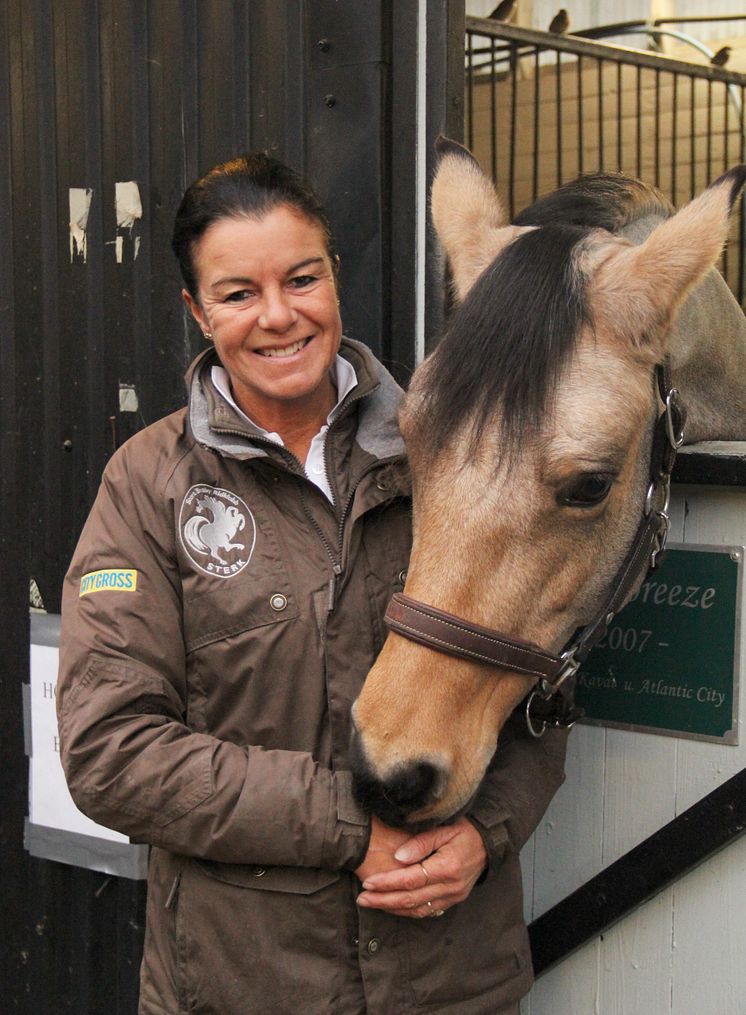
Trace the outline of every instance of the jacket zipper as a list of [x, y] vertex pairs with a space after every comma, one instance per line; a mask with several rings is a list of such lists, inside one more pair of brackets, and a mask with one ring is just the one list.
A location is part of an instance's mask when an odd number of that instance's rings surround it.
[[[342, 562], [345, 523], [356, 491], [360, 483], [367, 475], [382, 463], [376, 462], [362, 472], [348, 495], [340, 515], [337, 536], [337, 554], [332, 548], [321, 527], [313, 515], [306, 501], [304, 487], [301, 485], [301, 500], [304, 512], [311, 526], [319, 538], [331, 563], [333, 573], [328, 584], [328, 601], [327, 612], [332, 613], [336, 604], [337, 580], [343, 571]], [[274, 448], [279, 451], [292, 467], [292, 473], [307, 479], [300, 462], [293, 454], [283, 447], [259, 435], [249, 435], [237, 428], [215, 428], [216, 433], [229, 434], [250, 439]], [[329, 436], [334, 425], [346, 415], [353, 404], [370, 394], [370, 391], [354, 395], [344, 404], [330, 426], [324, 445], [323, 459], [326, 476], [329, 480], [329, 465], [328, 458]], [[333, 507], [338, 507], [334, 486], [330, 483]]]
[[[340, 562], [341, 554], [341, 537], [339, 541], [340, 551], [339, 556], [335, 553], [322, 529], [307, 504], [303, 484], [300, 488], [302, 507], [311, 527], [318, 537], [329, 559], [333, 573], [328, 584], [328, 613], [333, 611], [335, 604], [337, 579], [342, 572], [342, 567]], [[283, 447], [259, 435], [251, 435], [251, 440], [264, 444], [277, 450], [291, 467], [292, 473], [302, 478], [307, 479], [299, 461], [293, 454]], [[234, 435], [246, 438], [247, 434], [241, 430], [221, 427], [214, 430], [218, 433]], [[324, 465], [328, 478], [327, 442], [324, 444]], [[332, 502], [336, 508], [335, 492], [332, 487]]]
[[177, 899], [181, 878], [181, 871], [175, 877], [167, 898], [165, 902], [165, 909], [170, 909], [174, 907]]

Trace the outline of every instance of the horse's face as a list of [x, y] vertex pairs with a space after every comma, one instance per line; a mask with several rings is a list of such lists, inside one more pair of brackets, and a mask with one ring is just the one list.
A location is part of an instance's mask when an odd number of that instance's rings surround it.
[[[590, 619], [636, 529], [646, 488], [648, 439], [653, 393], [647, 369], [630, 370], [621, 358], [587, 340], [563, 376], [552, 422], [509, 462], [502, 462], [497, 423], [474, 448], [464, 434], [434, 463], [421, 435], [427, 434], [427, 404], [419, 396], [427, 375], [417, 376], [400, 418], [413, 472], [415, 541], [406, 584], [406, 594], [472, 621], [555, 650], [562, 646], [583, 619]], [[392, 634], [387, 640], [355, 707], [354, 715], [367, 767], [360, 782], [382, 819], [391, 823], [440, 821], [460, 811], [469, 802], [493, 754], [504, 720], [530, 690], [532, 679], [452, 657]], [[612, 478], [610, 493], [596, 504], [579, 506], [571, 497], [595, 497]], [[375, 780], [394, 787], [378, 793]]]
[[[479, 362], [460, 391], [456, 363], [484, 315], [491, 275], [505, 284], [503, 257], [530, 230], [500, 229], [494, 195], [485, 197], [485, 182], [467, 156], [457, 151], [445, 155], [433, 195], [433, 217], [453, 267], [456, 290], [464, 301], [438, 351], [416, 372], [400, 418], [412, 469], [414, 497], [414, 543], [405, 594], [476, 623], [557, 652], [577, 627], [592, 618], [630, 544], [641, 516], [648, 480], [650, 441], [656, 405], [650, 368], [664, 353], [663, 343], [675, 304], [718, 255], [723, 227], [702, 257], [702, 235], [688, 239], [689, 261], [674, 280], [647, 277], [662, 250], [640, 260], [640, 249], [600, 231], [570, 238], [560, 259], [566, 279], [545, 298], [517, 292], [501, 302], [506, 319], [491, 322], [492, 331], [514, 330], [509, 342], [523, 342], [516, 325], [524, 314], [558, 312], [583, 289], [571, 340], [544, 378], [542, 391], [519, 390], [499, 377], [492, 389], [479, 387], [494, 364]], [[358, 794], [386, 822], [396, 824], [440, 823], [464, 809], [475, 793], [508, 716], [530, 690], [532, 680], [509, 671], [451, 657], [391, 633], [353, 709], [356, 731], [353, 758]], [[454, 204], [453, 194], [477, 193], [480, 208]], [[720, 197], [717, 221], [725, 222], [733, 184]], [[548, 323], [525, 321], [531, 343]], [[669, 237], [680, 260], [681, 233]], [[479, 344], [467, 356], [493, 349]], [[493, 266], [474, 284], [485, 263]], [[541, 243], [540, 230], [526, 242]], [[481, 221], [481, 244], [474, 242]]]

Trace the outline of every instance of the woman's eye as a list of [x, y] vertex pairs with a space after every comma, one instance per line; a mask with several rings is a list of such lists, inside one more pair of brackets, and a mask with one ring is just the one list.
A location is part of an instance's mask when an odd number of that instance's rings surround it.
[[613, 481], [613, 477], [604, 474], [586, 473], [575, 480], [558, 495], [558, 501], [561, 505], [579, 507], [592, 507], [602, 502], [609, 494]]
[[249, 290], [245, 290], [245, 289], [229, 293], [224, 299], [224, 302], [229, 303], [240, 303], [250, 298], [254, 294]]
[[306, 287], [317, 281], [317, 276], [309, 275], [294, 276], [290, 281], [291, 286], [298, 289]]

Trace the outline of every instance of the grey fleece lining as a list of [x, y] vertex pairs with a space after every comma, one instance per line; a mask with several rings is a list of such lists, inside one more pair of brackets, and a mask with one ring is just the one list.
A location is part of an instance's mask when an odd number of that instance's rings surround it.
[[250, 438], [216, 432], [209, 426], [209, 404], [202, 386], [200, 375], [202, 371], [198, 369], [193, 374], [189, 402], [189, 422], [194, 437], [200, 444], [231, 457], [243, 458], [266, 457], [268, 451], [251, 443]]
[[[344, 357], [348, 349], [363, 359], [365, 370], [379, 382], [371, 392], [362, 398], [356, 442], [362, 450], [379, 459], [402, 457], [406, 450], [397, 426], [397, 410], [403, 393], [390, 374], [375, 358], [367, 347], [354, 340], [343, 338], [340, 352]], [[193, 435], [200, 444], [227, 456], [245, 459], [266, 457], [269, 452], [252, 442], [251, 438], [215, 432], [209, 425], [209, 404], [200, 379], [202, 368], [193, 373], [189, 403], [189, 420]]]

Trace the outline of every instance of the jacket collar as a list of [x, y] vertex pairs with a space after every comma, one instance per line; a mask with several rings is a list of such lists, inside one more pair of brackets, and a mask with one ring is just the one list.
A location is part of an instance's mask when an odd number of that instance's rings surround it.
[[[385, 368], [362, 343], [343, 337], [339, 353], [353, 365], [358, 378], [358, 385], [348, 394], [338, 415], [343, 415], [346, 406], [355, 401], [361, 401], [356, 440], [361, 449], [377, 459], [386, 460], [402, 457], [405, 451], [397, 422], [397, 411], [403, 392]], [[191, 363], [186, 379], [189, 393], [188, 419], [191, 430], [198, 443], [225, 456], [244, 459], [268, 456], [270, 448], [261, 441], [261, 435], [234, 411], [216, 391], [210, 377], [211, 366], [220, 361], [213, 347], [209, 347]]]

